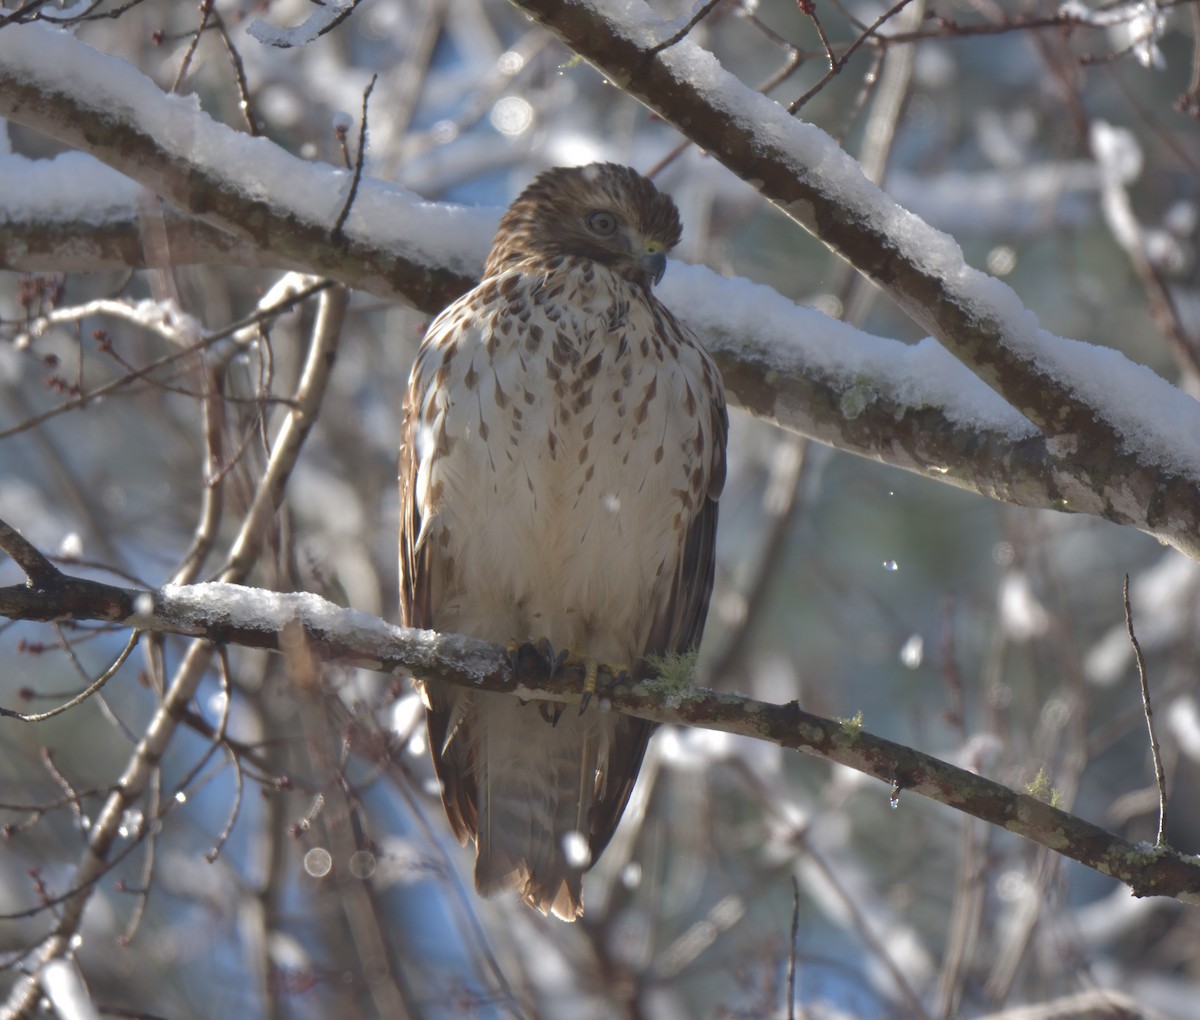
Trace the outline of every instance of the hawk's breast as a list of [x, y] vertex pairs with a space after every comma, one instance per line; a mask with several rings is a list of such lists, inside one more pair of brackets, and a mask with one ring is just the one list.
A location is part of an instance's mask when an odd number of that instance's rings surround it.
[[551, 274], [532, 276], [514, 270], [493, 279], [444, 314], [440, 328], [457, 331], [451, 343], [438, 344], [421, 370], [431, 374], [417, 434], [418, 499], [426, 509], [424, 541], [437, 543], [451, 566], [431, 608], [438, 629], [468, 633], [499, 642], [540, 637], [603, 661], [632, 663], [641, 656], [650, 624], [669, 587], [688, 527], [706, 497], [710, 420], [697, 410], [711, 364], [707, 355], [647, 293], [594, 262], [569, 262]]

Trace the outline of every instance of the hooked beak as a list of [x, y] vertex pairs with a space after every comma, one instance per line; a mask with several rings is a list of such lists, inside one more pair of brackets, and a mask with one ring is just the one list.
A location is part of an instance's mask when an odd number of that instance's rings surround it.
[[643, 255], [639, 262], [643, 269], [656, 285], [661, 281], [666, 269], [666, 255], [661, 252]]

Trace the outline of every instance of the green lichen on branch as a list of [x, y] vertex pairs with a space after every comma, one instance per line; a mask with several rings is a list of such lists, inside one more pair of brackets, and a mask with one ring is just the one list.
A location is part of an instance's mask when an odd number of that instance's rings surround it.
[[1061, 804], [1061, 792], [1051, 785], [1049, 778], [1044, 768], [1040, 768], [1034, 778], [1027, 784], [1026, 791], [1028, 795], [1048, 804], [1052, 807], [1059, 808]]
[[843, 733], [852, 740], [858, 737], [862, 730], [863, 726], [863, 714], [860, 709], [854, 716], [848, 718], [836, 717], [837, 721], [840, 725]]
[[646, 666], [655, 673], [654, 677], [642, 681], [641, 687], [659, 700], [666, 708], [677, 708], [684, 702], [698, 696], [700, 690], [695, 683], [697, 652], [693, 651], [663, 655], [651, 654], [645, 657]]

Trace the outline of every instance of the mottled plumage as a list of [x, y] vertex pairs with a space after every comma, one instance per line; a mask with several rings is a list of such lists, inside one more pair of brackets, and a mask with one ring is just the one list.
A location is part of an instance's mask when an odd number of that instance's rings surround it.
[[[687, 651], [699, 644], [711, 590], [718, 497], [723, 484], [727, 421], [720, 373], [696, 339], [651, 293], [681, 230], [675, 204], [632, 169], [612, 164], [549, 170], [534, 181], [503, 216], [480, 285], [446, 309], [430, 326], [412, 371], [406, 398], [400, 461], [400, 573], [403, 623], [505, 643], [546, 638], [554, 648], [637, 670], [646, 654]], [[476, 841], [475, 885], [484, 896], [515, 888], [530, 906], [571, 921], [582, 912], [581, 877], [607, 844], [629, 798], [652, 725], [601, 710], [545, 712], [504, 695], [475, 692], [431, 681], [422, 683], [430, 742], [447, 816], [460, 842]]]

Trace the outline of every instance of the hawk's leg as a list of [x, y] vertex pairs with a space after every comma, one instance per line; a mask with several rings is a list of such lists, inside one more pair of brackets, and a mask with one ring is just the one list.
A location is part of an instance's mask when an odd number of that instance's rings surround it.
[[[568, 658], [570, 653], [566, 650], [556, 652], [551, 642], [545, 637], [519, 642], [515, 639], [510, 640], [506, 647], [509, 660], [518, 677], [525, 671], [534, 669], [534, 662], [547, 673], [548, 679], [552, 680], [557, 671]], [[552, 726], [556, 725], [565, 707], [564, 704], [539, 701], [538, 706], [542, 718]]]
[[[515, 639], [510, 640], [506, 647], [511, 666], [518, 675], [532, 667], [531, 658], [535, 659], [541, 667], [547, 671], [548, 679], [552, 681], [558, 670], [564, 666], [582, 669], [584, 673], [584, 688], [579, 710], [581, 714], [586, 710], [598, 688], [628, 682], [630, 674], [627, 667], [619, 664], [603, 663], [590, 656], [581, 656], [568, 649], [556, 650], [547, 638], [519, 642]], [[564, 708], [561, 703], [539, 702], [539, 710], [543, 718], [552, 725], [557, 723]]]
[[[623, 665], [599, 662], [590, 656], [580, 658], [572, 654], [566, 658], [567, 664], [584, 669], [584, 688], [579, 710], [581, 715], [585, 712], [599, 686], [609, 686], [627, 682], [630, 676], [628, 668]], [[601, 675], [606, 679], [600, 684]]]

